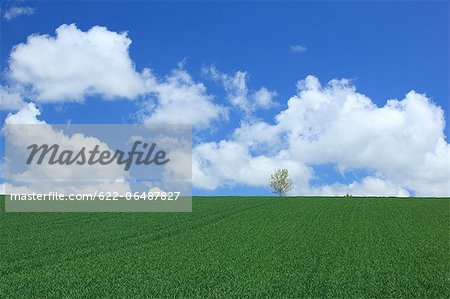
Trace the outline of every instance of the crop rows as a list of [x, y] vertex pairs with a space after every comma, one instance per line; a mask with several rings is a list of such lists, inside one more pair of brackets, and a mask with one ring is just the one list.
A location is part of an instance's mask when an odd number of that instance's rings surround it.
[[70, 297], [362, 297], [449, 297], [449, 199], [343, 198], [199, 197], [193, 199], [193, 213], [5, 213], [3, 206], [0, 215], [0, 297], [41, 297], [45, 296]]

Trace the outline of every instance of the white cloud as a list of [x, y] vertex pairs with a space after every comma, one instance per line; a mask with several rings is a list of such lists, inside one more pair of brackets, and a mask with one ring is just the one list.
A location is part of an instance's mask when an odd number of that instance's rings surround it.
[[17, 112], [13, 114], [14, 113], [9, 113], [6, 118], [5, 120], [5, 124], [41, 124], [46, 123], [36, 118], [41, 115], [41, 113], [34, 103], [28, 103]]
[[145, 82], [141, 75], [137, 73], [128, 51], [131, 42], [126, 33], [118, 33], [111, 31], [104, 27], [96, 26], [85, 32], [79, 29], [73, 24], [63, 25], [56, 29], [56, 36], [42, 35], [29, 35], [27, 42], [15, 46], [11, 53], [9, 63], [9, 78], [18, 85], [29, 87], [31, 93], [30, 97], [39, 102], [52, 102], [83, 101], [84, 96], [98, 94], [110, 99], [118, 97], [132, 99], [145, 92]]
[[[9, 193], [32, 192], [43, 193], [54, 192], [67, 193], [94, 193], [95, 191], [102, 192], [117, 192], [121, 195], [130, 190], [128, 183], [124, 180], [127, 176], [121, 165], [114, 164], [93, 166], [85, 166], [73, 165], [70, 167], [58, 164], [52, 165], [44, 163], [38, 166], [34, 164], [25, 170], [15, 169], [18, 167], [9, 167], [10, 170], [7, 179], [22, 180], [28, 181], [24, 184], [16, 183], [12, 184], [6, 183], [6, 191]], [[13, 155], [20, 155], [21, 151], [25, 151], [30, 144], [52, 144], [57, 143], [78, 153], [82, 147], [92, 148], [99, 144], [99, 151], [110, 150], [107, 144], [94, 137], [84, 135], [79, 133], [69, 136], [60, 130], [54, 128], [45, 122], [38, 119], [41, 113], [34, 103], [29, 103], [16, 113], [9, 113], [5, 120], [5, 125], [26, 125], [33, 124], [37, 126], [7, 126], [3, 128], [3, 132], [9, 139], [9, 143], [14, 151]], [[100, 182], [73, 183], [77, 181], [83, 181], [93, 178]], [[59, 184], [54, 181], [71, 180], [70, 184]], [[35, 178], [39, 178], [38, 182]]]
[[277, 153], [281, 150], [288, 148], [281, 146], [287, 142], [282, 140], [283, 138], [279, 127], [271, 125], [263, 121], [249, 122], [243, 121], [240, 126], [233, 132], [232, 139], [236, 142], [245, 146], [251, 151], [255, 153], [260, 153], [269, 154], [273, 155]]
[[293, 53], [302, 53], [307, 51], [305, 50], [307, 50], [305, 46], [301, 45], [291, 45], [290, 48]]
[[9, 90], [9, 88], [2, 86], [0, 86], [0, 110], [17, 110], [24, 106], [25, 102], [24, 104], [21, 94], [18, 92], [13, 91]]
[[[42, 35], [31, 35], [26, 42], [15, 46], [10, 55], [8, 76], [12, 85], [24, 96], [41, 103], [82, 102], [88, 95], [99, 95], [107, 99], [124, 98], [131, 99], [144, 98], [144, 107], [139, 114], [140, 120], [145, 123], [192, 124], [199, 128], [207, 127], [214, 120], [227, 117], [227, 109], [213, 102], [213, 97], [207, 93], [206, 87], [201, 83], [195, 81], [182, 65], [163, 78], [159, 78], [148, 68], [139, 73], [135, 70], [135, 66], [129, 55], [129, 47], [131, 42], [126, 33], [113, 32], [104, 27], [95, 26], [85, 32], [72, 25], [62, 25], [56, 29], [56, 36]], [[20, 93], [10, 94], [0, 89], [1, 98], [0, 107], [5, 109], [20, 108]], [[258, 100], [261, 106], [267, 107], [271, 101], [271, 92], [261, 89]]]
[[7, 9], [6, 9], [2, 17], [8, 21], [9, 21], [16, 18], [20, 16], [27, 16], [31, 15], [35, 13], [35, 9], [31, 7], [23, 7], [17, 6], [13, 6]]
[[193, 179], [195, 187], [206, 189], [214, 189], [220, 186], [242, 184], [252, 186], [263, 186], [267, 185], [270, 175], [275, 169], [284, 167], [288, 168], [292, 177], [296, 179], [297, 188], [305, 187], [312, 174], [312, 170], [304, 165], [295, 161], [291, 160], [282, 151], [274, 156], [259, 155], [255, 156], [251, 154], [246, 146], [237, 142], [223, 140], [217, 143], [213, 142], [200, 144], [194, 148], [193, 155]]
[[[281, 167], [282, 162], [294, 164], [297, 168], [304, 169], [311, 166], [332, 163], [344, 172], [353, 169], [370, 169], [376, 174], [348, 185], [337, 184], [312, 188], [305, 184], [304, 180], [310, 180], [313, 176], [294, 177], [297, 186], [294, 192], [298, 194], [358, 193], [364, 195], [407, 195], [409, 190], [420, 196], [450, 196], [450, 147], [443, 134], [445, 123], [442, 109], [431, 102], [426, 96], [413, 91], [409, 92], [403, 100], [389, 100], [384, 107], [378, 107], [367, 97], [357, 92], [354, 86], [347, 80], [333, 80], [323, 87], [316, 77], [309, 76], [304, 80], [298, 82], [299, 93], [289, 99], [287, 108], [276, 116], [274, 125], [263, 122], [249, 123], [244, 122], [234, 133], [230, 139], [211, 144], [201, 144], [194, 149], [194, 163], [197, 167], [194, 177], [194, 182], [202, 187], [214, 188], [220, 185], [233, 184], [248, 184], [248, 180], [235, 169], [225, 170], [229, 177], [222, 173], [222, 160], [209, 152], [220, 152], [224, 145], [230, 143], [242, 154], [232, 160], [239, 161], [239, 168], [245, 169], [255, 185], [266, 186], [269, 178], [263, 179], [261, 174], [270, 175], [270, 165]], [[255, 163], [261, 159], [266, 161], [262, 164]], [[228, 164], [234, 164], [230, 161], [225, 162], [224, 170]]]
[[213, 66], [210, 67], [203, 70], [205, 74], [214, 80], [222, 83], [224, 87], [227, 97], [231, 104], [241, 109], [248, 114], [258, 109], [268, 109], [274, 106], [273, 98], [278, 94], [274, 91], [269, 91], [266, 87], [262, 87], [258, 90], [253, 92], [248, 90], [247, 83], [247, 79], [248, 75], [247, 72], [237, 71], [234, 75], [230, 75], [220, 72]]
[[266, 88], [265, 87], [261, 87], [261, 88], [252, 94], [251, 95], [251, 100], [254, 104], [253, 105], [255, 108], [268, 109], [274, 106], [273, 98], [277, 95], [275, 91], [270, 91]]
[[148, 70], [145, 72], [146, 82], [146, 90], [150, 93], [158, 100], [154, 103], [151, 98], [144, 102], [145, 108], [140, 114], [140, 118], [143, 123], [148, 124], [156, 123], [161, 124], [191, 124], [199, 128], [203, 128], [208, 127], [211, 122], [215, 120], [227, 117], [227, 110], [222, 106], [213, 103], [213, 97], [207, 93], [206, 87], [201, 83], [195, 82], [188, 72], [181, 68], [172, 71], [170, 75], [163, 79], [159, 79]]
[[[230, 104], [244, 111], [244, 118], [239, 127], [226, 140], [201, 143], [193, 149], [193, 180], [199, 188], [212, 189], [225, 185], [244, 184], [254, 186], [266, 186], [270, 173], [276, 168], [289, 167], [296, 184], [295, 194], [308, 194], [349, 193], [365, 195], [407, 195], [409, 191], [425, 196], [450, 196], [450, 147], [443, 134], [445, 124], [443, 111], [425, 95], [412, 91], [401, 100], [390, 100], [380, 108], [368, 97], [357, 92], [349, 80], [333, 80], [324, 86], [312, 75], [298, 82], [298, 93], [289, 99], [287, 108], [276, 116], [272, 122], [256, 121], [250, 117], [257, 109], [267, 109], [273, 106], [276, 93], [264, 87], [252, 91], [247, 87], [248, 74], [240, 70], [231, 75], [219, 72], [214, 66], [204, 72], [223, 85]], [[50, 102], [83, 101], [87, 95], [100, 95], [106, 98], [142, 98], [143, 108], [138, 115], [143, 123], [190, 123], [199, 128], [205, 128], [218, 119], [227, 118], [227, 108], [214, 103], [204, 84], [198, 82], [181, 66], [164, 77], [157, 77], [149, 68], [138, 74], [128, 52], [131, 42], [126, 33], [119, 33], [97, 26], [85, 32], [72, 25], [62, 25], [56, 31], [56, 36], [31, 35], [26, 42], [15, 47], [10, 56], [8, 75], [13, 88], [0, 87], [0, 109], [22, 109], [8, 116], [7, 121], [19, 123], [43, 123], [36, 118], [41, 113], [34, 104], [25, 104], [22, 98], [29, 97], [37, 102]], [[313, 165], [334, 164], [343, 172], [354, 169], [369, 169], [374, 173], [358, 182], [311, 187], [309, 182], [314, 178]], [[307, 49], [300, 45], [290, 47], [293, 52], [302, 52]], [[25, 94], [16, 90], [28, 90]]]
[[[384, 107], [379, 108], [367, 97], [357, 92], [348, 80], [333, 80], [323, 88], [315, 77], [310, 76], [299, 83], [299, 93], [288, 101], [288, 108], [277, 116], [278, 125], [289, 134], [290, 151], [293, 157], [309, 164], [336, 163], [341, 169], [352, 168], [368, 168], [377, 171], [390, 181], [400, 186], [404, 186], [422, 195], [450, 195], [450, 164], [449, 145], [445, 142], [443, 133], [445, 125], [443, 111], [426, 97], [413, 91], [409, 92], [403, 100], [389, 100]], [[438, 190], [433, 188], [439, 185], [443, 187]], [[426, 183], [421, 187], [418, 181]]]
[[368, 177], [363, 178], [361, 182], [353, 182], [347, 185], [339, 183], [321, 186], [317, 188], [310, 188], [309, 194], [313, 195], [322, 196], [336, 196], [349, 194], [355, 196], [385, 196], [408, 197], [411, 195], [407, 190], [396, 185], [389, 181], [385, 180], [381, 178], [370, 176], [366, 176]]

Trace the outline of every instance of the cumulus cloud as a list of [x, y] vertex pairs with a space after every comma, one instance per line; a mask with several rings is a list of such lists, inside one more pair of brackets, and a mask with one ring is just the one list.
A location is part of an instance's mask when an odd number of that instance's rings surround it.
[[307, 50], [305, 46], [301, 45], [291, 45], [290, 48], [293, 53], [302, 53], [307, 51], [305, 50]]
[[[280, 113], [276, 118], [279, 126], [288, 132], [291, 152], [293, 157], [307, 163], [336, 163], [341, 169], [352, 168], [367, 168], [375, 170], [396, 184], [407, 187], [421, 195], [435, 195], [450, 194], [450, 162], [449, 147], [444, 138], [444, 114], [441, 108], [432, 103], [425, 95], [411, 91], [401, 100], [389, 100], [384, 107], [378, 107], [367, 97], [357, 92], [354, 86], [347, 80], [333, 80], [323, 88], [316, 77], [309, 76], [299, 83], [299, 93], [288, 101], [288, 109]], [[430, 188], [424, 188], [415, 182], [418, 180], [424, 182]], [[438, 185], [442, 187], [435, 191], [432, 186]]]
[[356, 196], [385, 196], [408, 197], [411, 195], [407, 190], [379, 177], [367, 176], [359, 182], [353, 182], [347, 185], [338, 183], [327, 185], [321, 186], [317, 188], [309, 188], [309, 194], [321, 196], [331, 196], [349, 194]]
[[0, 86], [0, 110], [17, 110], [24, 106], [24, 102], [20, 93], [15, 91], [13, 91], [8, 88], [4, 86]]
[[[44, 163], [40, 165], [33, 164], [25, 170], [18, 169], [22, 165], [9, 165], [6, 180], [13, 180], [15, 184], [6, 183], [6, 192], [11, 193], [31, 192], [44, 193], [55, 191], [62, 193], [88, 193], [112, 191], [118, 192], [123, 195], [130, 190], [128, 184], [125, 180], [127, 174], [120, 165], [114, 164], [93, 166], [89, 165], [73, 165], [69, 167], [64, 165]], [[84, 147], [91, 148], [99, 144], [99, 151], [110, 150], [107, 144], [97, 138], [78, 133], [69, 136], [38, 118], [41, 113], [34, 103], [29, 103], [16, 113], [9, 113], [5, 120], [6, 125], [2, 131], [9, 139], [7, 151], [14, 150], [13, 155], [20, 155], [31, 144], [47, 144], [51, 145], [57, 143], [67, 149], [78, 152]], [[64, 180], [72, 182], [70, 184], [56, 183]], [[95, 180], [87, 183], [75, 183], [86, 180]], [[37, 125], [35, 126], [15, 126], [13, 125]]]
[[312, 175], [312, 169], [301, 163], [291, 160], [285, 153], [281, 152], [274, 156], [258, 155], [252, 155], [247, 146], [235, 141], [223, 140], [219, 142], [202, 143], [195, 147], [193, 153], [193, 178], [195, 186], [204, 189], [215, 189], [221, 186], [241, 184], [252, 186], [263, 186], [267, 185], [268, 179], [268, 175], [278, 168], [288, 168], [291, 176], [296, 179], [297, 188], [306, 187], [308, 181]]
[[84, 97], [90, 95], [100, 95], [107, 98], [124, 98], [133, 99], [145, 92], [145, 82], [141, 75], [137, 72], [128, 52], [131, 42], [126, 33], [119, 33], [111, 31], [104, 27], [96, 26], [85, 32], [81, 30], [75, 25], [62, 25], [56, 29], [56, 36], [42, 35], [35, 34], [28, 37], [27, 41], [14, 47], [10, 55], [8, 76], [15, 83], [29, 88], [32, 98], [38, 102], [50, 102], [83, 101]]
[[[213, 120], [227, 118], [227, 109], [220, 105], [215, 104], [213, 96], [209, 95], [204, 84], [195, 81], [189, 73], [181, 65], [165, 77], [158, 77], [149, 68], [138, 73], [129, 55], [131, 40], [126, 33], [116, 33], [98, 25], [84, 32], [75, 25], [62, 25], [56, 29], [56, 36], [34, 34], [28, 37], [27, 41], [14, 47], [10, 54], [8, 76], [11, 85], [22, 93], [11, 93], [5, 88], [0, 88], [1, 101], [0, 109], [11, 110], [22, 107], [21, 98], [25, 96], [38, 103], [82, 102], [88, 96], [97, 95], [107, 99], [125, 98], [130, 99], [142, 98], [144, 104], [138, 116], [142, 123], [191, 124], [198, 128], [206, 128]], [[257, 100], [260, 106], [267, 107], [271, 104], [271, 92], [263, 89], [259, 91]]]
[[204, 84], [195, 82], [189, 73], [181, 67], [174, 70], [164, 78], [158, 78], [149, 70], [145, 71], [146, 85], [146, 90], [154, 97], [150, 97], [144, 101], [144, 109], [139, 113], [139, 117], [143, 123], [148, 124], [158, 123], [159, 124], [191, 124], [198, 128], [203, 128], [208, 127], [211, 122], [215, 120], [227, 117], [227, 109], [224, 107], [213, 102], [213, 96], [209, 95]]
[[17, 112], [15, 113], [9, 113], [6, 118], [5, 120], [5, 124], [41, 124], [45, 123], [45, 122], [38, 119], [38, 118], [41, 114], [40, 110], [38, 109], [34, 103], [28, 103]]
[[[248, 73], [240, 71], [228, 75], [211, 66], [203, 71], [207, 76], [222, 84], [230, 104], [243, 112], [241, 123], [226, 139], [215, 142], [202, 142], [193, 149], [193, 178], [196, 186], [205, 189], [213, 189], [226, 185], [243, 184], [253, 186], [266, 186], [271, 172], [276, 168], [287, 167], [295, 181], [294, 194], [330, 194], [389, 195], [450, 196], [450, 147], [444, 136], [444, 112], [425, 95], [410, 90], [403, 99], [390, 99], [380, 108], [368, 97], [358, 92], [349, 80], [333, 80], [323, 86], [315, 76], [309, 76], [297, 84], [297, 93], [288, 100], [288, 107], [269, 121], [254, 120], [251, 116], [256, 110], [273, 108], [276, 93], [263, 86], [255, 90], [248, 88]], [[140, 98], [143, 107], [138, 114], [140, 121], [147, 124], [162, 123], [175, 124], [190, 123], [199, 128], [207, 128], [214, 120], [227, 119], [227, 107], [216, 104], [203, 83], [197, 81], [181, 66], [165, 76], [156, 76], [150, 68], [138, 73], [129, 55], [130, 38], [124, 33], [118, 33], [96, 26], [85, 32], [73, 25], [61, 25], [54, 36], [32, 34], [25, 43], [17, 45], [11, 52], [7, 74], [12, 87], [0, 87], [0, 110], [20, 110], [7, 116], [10, 123], [43, 123], [38, 118], [40, 112], [34, 104], [25, 104], [23, 97], [42, 103], [75, 101], [80, 102], [90, 95], [98, 95], [108, 99], [122, 98], [133, 99]], [[311, 187], [311, 181], [315, 178], [314, 165], [333, 164], [343, 173], [356, 169], [368, 169], [373, 174], [350, 184], [333, 184]], [[307, 48], [295, 44], [291, 49], [295, 53], [304, 52]]]
[[255, 91], [249, 91], [247, 86], [248, 76], [247, 72], [238, 71], [233, 75], [231, 75], [218, 71], [216, 67], [212, 66], [203, 70], [204, 74], [205, 74], [214, 80], [223, 84], [228, 99], [232, 105], [237, 107], [248, 114], [258, 109], [268, 109], [274, 106], [273, 98], [278, 94], [274, 91], [270, 91], [265, 86]]
[[8, 21], [12, 20], [20, 16], [27, 16], [32, 15], [35, 13], [35, 9], [31, 7], [13, 6], [12, 6], [5, 10], [5, 11], [3, 15], [3, 18]]
[[274, 91], [271, 91], [264, 87], [261, 87], [261, 88], [250, 95], [250, 100], [254, 103], [253, 106], [255, 108], [268, 109], [274, 106], [273, 98], [278, 94]]
[[[384, 107], [378, 107], [366, 96], [357, 92], [349, 80], [333, 80], [323, 87], [316, 77], [309, 76], [305, 79], [298, 82], [298, 93], [289, 99], [288, 108], [276, 115], [274, 125], [263, 122], [243, 123], [234, 133], [230, 139], [211, 144], [201, 144], [194, 149], [194, 164], [198, 168], [194, 173], [194, 182], [206, 177], [201, 184], [215, 187], [219, 184], [247, 184], [246, 179], [239, 175], [223, 180], [216, 161], [210, 152], [218, 151], [228, 142], [233, 143], [246, 159], [242, 159], [240, 165], [249, 177], [258, 178], [263, 172], [267, 178], [254, 181], [255, 185], [266, 186], [270, 172], [266, 164], [254, 164], [258, 160], [279, 161], [280, 157], [295, 164], [297, 168], [307, 169], [312, 166], [331, 163], [336, 165], [343, 172], [354, 169], [371, 169], [375, 175], [349, 185], [339, 185], [321, 186], [315, 189], [305, 186], [304, 179], [294, 176], [297, 185], [296, 194], [316, 194], [357, 193], [363, 195], [407, 195], [409, 190], [420, 196], [450, 196], [450, 147], [443, 134], [445, 125], [443, 111], [424, 95], [411, 90], [402, 100], [389, 100]], [[313, 174], [305, 178], [312, 179]]]

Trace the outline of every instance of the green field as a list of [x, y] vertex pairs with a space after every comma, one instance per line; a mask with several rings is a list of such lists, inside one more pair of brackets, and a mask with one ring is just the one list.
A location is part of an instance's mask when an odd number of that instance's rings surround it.
[[193, 198], [193, 213], [4, 213], [4, 202], [1, 198], [0, 229], [0, 297], [146, 297], [390, 297], [449, 298], [450, 290], [449, 263], [449, 199], [337, 198], [204, 197]]

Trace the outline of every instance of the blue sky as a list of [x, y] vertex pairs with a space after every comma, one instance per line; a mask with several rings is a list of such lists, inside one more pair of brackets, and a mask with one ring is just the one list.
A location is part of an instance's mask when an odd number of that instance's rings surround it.
[[[425, 94], [431, 104], [442, 108], [447, 123], [449, 112], [449, 5], [447, 1], [346, 2], [167, 2], [135, 1], [131, 2], [49, 1], [37, 2], [4, 2], [2, 8], [3, 14], [12, 7], [31, 7], [34, 13], [19, 15], [9, 20], [3, 16], [1, 26], [1, 66], [3, 73], [1, 84], [12, 87], [15, 83], [8, 76], [10, 56], [13, 46], [25, 42], [30, 34], [53, 35], [61, 24], [76, 24], [77, 28], [84, 32], [97, 25], [118, 33], [126, 31], [130, 40], [129, 55], [138, 73], [149, 67], [157, 77], [165, 77], [183, 61], [183, 68], [195, 81], [204, 84], [214, 104], [228, 108], [228, 119], [213, 119], [207, 128], [194, 128], [194, 148], [197, 144], [232, 139], [233, 134], [243, 121], [251, 123], [262, 121], [270, 125], [276, 125], [276, 116], [288, 108], [287, 101], [298, 93], [296, 82], [312, 74], [324, 85], [332, 79], [350, 79], [357, 92], [366, 96], [378, 107], [383, 107], [389, 99], [402, 100], [410, 90]], [[23, 94], [23, 102], [35, 102], [41, 113], [40, 119], [51, 123], [133, 123], [141, 121], [137, 112], [145, 105], [146, 98], [105, 100], [103, 94], [85, 94], [83, 101], [61, 101], [48, 103]], [[315, 171], [308, 181], [311, 188], [339, 184], [336, 190], [340, 192], [353, 182], [362, 182], [365, 177], [376, 177], [413, 195], [418, 194], [427, 195], [420, 186], [416, 190], [416, 177], [407, 182], [396, 178], [395, 170], [369, 163], [345, 163], [348, 159], [332, 158], [322, 162], [311, 156], [301, 163]], [[204, 72], [212, 66], [231, 77], [238, 71], [247, 72], [247, 87], [249, 94], [264, 87], [277, 93], [272, 99], [273, 103], [268, 109], [255, 109], [249, 121], [241, 110], [231, 105], [222, 81]], [[195, 188], [193, 194], [270, 194], [270, 190], [259, 182], [235, 181], [229, 181], [213, 188]], [[4, 123], [7, 113], [15, 113], [17, 109], [0, 111], [0, 121]], [[291, 46], [303, 46], [305, 51], [294, 52]], [[259, 149], [251, 149], [249, 154], [257, 157]], [[450, 130], [447, 125], [441, 135], [449, 136]], [[445, 172], [439, 179], [445, 185]]]

